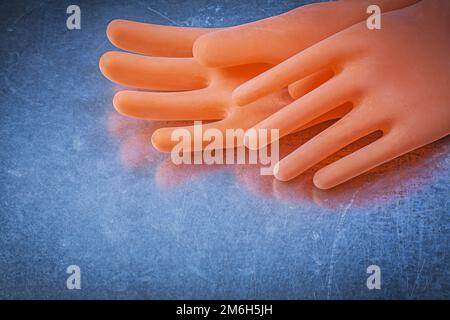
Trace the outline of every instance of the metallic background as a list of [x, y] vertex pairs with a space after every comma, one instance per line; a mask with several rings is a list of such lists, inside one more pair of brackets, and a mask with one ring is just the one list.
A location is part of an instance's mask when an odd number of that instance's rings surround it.
[[[116, 114], [112, 106], [112, 96], [118, 88], [103, 77], [97, 68], [101, 53], [114, 48], [106, 40], [105, 29], [110, 20], [117, 18], [180, 26], [227, 26], [252, 21], [292, 9], [308, 1], [102, 1], [54, 1], [1, 1], [0, 9], [0, 298], [283, 298], [287, 299], [302, 298], [450, 298], [449, 209], [450, 141], [448, 137], [393, 161], [331, 191], [321, 191], [312, 186], [311, 175], [317, 167], [291, 183], [279, 183], [268, 177], [260, 178], [257, 168], [249, 166], [173, 166], [165, 155], [157, 153], [148, 142], [151, 132], [163, 123], [130, 120]], [[82, 290], [67, 290], [65, 268], [72, 263], [81, 266]], [[66, 30], [66, 9], [71, 3], [81, 6], [82, 30]], [[372, 264], [380, 265], [382, 272], [382, 290], [368, 290], [366, 286], [366, 268]], [[284, 139], [282, 147], [290, 149], [319, 131], [320, 127]]]

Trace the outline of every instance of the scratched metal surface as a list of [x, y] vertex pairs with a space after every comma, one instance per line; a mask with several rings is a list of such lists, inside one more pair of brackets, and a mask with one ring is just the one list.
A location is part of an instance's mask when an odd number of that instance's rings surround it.
[[[450, 139], [444, 139], [391, 162], [332, 191], [320, 191], [311, 186], [311, 171], [290, 184], [277, 183], [270, 178], [261, 178], [253, 167], [173, 167], [165, 155], [159, 154], [147, 143], [153, 129], [164, 124], [129, 120], [114, 113], [111, 102], [116, 87], [101, 75], [97, 66], [100, 55], [113, 47], [106, 41], [105, 28], [110, 19], [121, 18], [180, 26], [226, 26], [251, 21], [286, 11], [307, 1], [79, 1], [82, 13], [82, 31], [67, 31], [65, 25], [67, 1], [1, 1], [0, 9], [0, 298], [308, 298], [352, 298], [450, 298], [449, 215]], [[66, 266], [79, 264], [82, 274], [82, 290], [66, 290]], [[366, 268], [372, 264], [380, 265], [382, 273], [382, 289], [369, 291], [366, 286]], [[283, 141], [285, 148], [291, 148], [314, 134], [316, 128]]]

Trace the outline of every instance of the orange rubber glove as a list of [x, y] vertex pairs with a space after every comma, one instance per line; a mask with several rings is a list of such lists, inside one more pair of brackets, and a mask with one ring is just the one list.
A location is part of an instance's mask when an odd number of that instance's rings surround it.
[[413, 6], [383, 14], [381, 30], [369, 30], [364, 22], [353, 26], [298, 54], [236, 89], [232, 97], [239, 105], [244, 105], [290, 84], [323, 68], [332, 68], [335, 73], [334, 77], [318, 88], [292, 103], [259, 124], [254, 128], [280, 128], [280, 137], [288, 134], [300, 126], [344, 103], [353, 103], [353, 109], [345, 117], [280, 161], [275, 168], [275, 175], [280, 180], [290, 180], [320, 161], [354, 141], [372, 132], [380, 130], [384, 133], [380, 139], [318, 171], [314, 177], [314, 184], [321, 189], [331, 188], [396, 157], [450, 134], [450, 40], [450, 2], [446, 0], [423, 0]]
[[[146, 55], [158, 55], [170, 58], [154, 57], [118, 52], [108, 52], [100, 59], [100, 67], [105, 76], [115, 82], [126, 86], [148, 90], [171, 91], [179, 91], [170, 93], [135, 91], [124, 91], [117, 93], [114, 99], [114, 105], [120, 113], [134, 117], [156, 120], [221, 120], [205, 125], [204, 129], [215, 128], [220, 130], [241, 128], [245, 130], [277, 111], [286, 104], [287, 96], [282, 92], [278, 92], [264, 100], [258, 101], [244, 109], [239, 108], [230, 102], [231, 93], [237, 86], [265, 70], [272, 64], [278, 63], [295, 53], [367, 17], [366, 9], [369, 4], [378, 3], [385, 11], [408, 5], [419, 0], [380, 0], [376, 1], [344, 0], [339, 2], [314, 4], [302, 7], [281, 15], [241, 26], [223, 29], [211, 29], [167, 27], [120, 20], [114, 21], [109, 25], [107, 34], [112, 43], [125, 50]], [[321, 70], [290, 86], [291, 97], [297, 98], [329, 79], [333, 75], [329, 70]], [[162, 151], [170, 151], [176, 143], [170, 140], [174, 127], [158, 129], [152, 137], [153, 146]], [[348, 105], [319, 117], [304, 127], [326, 120], [340, 118], [348, 111]], [[200, 65], [195, 59], [191, 58], [193, 48], [200, 62], [220, 67], [239, 64], [239, 66], [224, 68], [211, 68]], [[260, 48], [261, 41], [278, 44]], [[247, 45], [253, 46], [252, 50], [247, 51]], [[235, 145], [241, 145], [242, 141], [237, 141]]]

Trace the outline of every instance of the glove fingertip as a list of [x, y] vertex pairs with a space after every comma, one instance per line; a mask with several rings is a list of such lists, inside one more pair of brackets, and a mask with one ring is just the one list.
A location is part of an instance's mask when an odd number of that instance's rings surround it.
[[325, 190], [333, 188], [335, 185], [328, 179], [327, 178], [325, 174], [324, 174], [320, 171], [319, 171], [314, 175], [313, 180], [313, 182], [316, 188], [317, 187], [319, 189]]
[[151, 142], [154, 148], [161, 152], [169, 153], [171, 151], [172, 147], [172, 143], [169, 138], [167, 140], [167, 135], [164, 129], [158, 129], [153, 133], [151, 138]]
[[200, 37], [194, 42], [193, 49], [193, 55], [196, 60], [201, 64], [205, 66], [212, 67], [220, 67], [220, 63], [217, 61], [216, 48], [216, 36], [212, 33], [210, 34], [206, 34]]

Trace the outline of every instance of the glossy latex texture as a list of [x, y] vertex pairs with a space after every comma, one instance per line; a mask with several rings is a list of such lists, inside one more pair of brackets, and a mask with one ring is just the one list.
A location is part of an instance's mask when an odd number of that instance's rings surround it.
[[[119, 112], [128, 116], [153, 120], [219, 120], [205, 125], [204, 129], [215, 128], [221, 131], [228, 129], [247, 129], [274, 113], [290, 101], [285, 92], [279, 91], [242, 109], [231, 102], [231, 93], [236, 87], [290, 56], [367, 17], [366, 9], [369, 4], [376, 3], [385, 11], [391, 10], [411, 4], [418, 0], [385, 0], [373, 1], [350, 0], [327, 3], [321, 3], [304, 6], [284, 14], [241, 26], [219, 29], [185, 28], [163, 26], [120, 20], [113, 21], [108, 27], [107, 36], [114, 45], [132, 53], [116, 52], [108, 52], [100, 59], [100, 68], [105, 76], [116, 83], [142, 91], [128, 90], [118, 92], [114, 98], [114, 105]], [[291, 97], [298, 98], [323, 83], [333, 75], [331, 70], [319, 70], [288, 86]], [[175, 144], [170, 138], [175, 127], [159, 128], [152, 136], [153, 146], [162, 151], [170, 151]], [[349, 109], [346, 105], [318, 117], [302, 127], [307, 127], [319, 122], [342, 117]], [[243, 141], [236, 141], [238, 146]], [[192, 58], [194, 50], [196, 59]], [[269, 40], [271, 45], [267, 46]]]
[[394, 158], [446, 136], [450, 131], [450, 2], [446, 0], [423, 0], [413, 6], [383, 14], [381, 18], [381, 30], [369, 30], [364, 23], [357, 24], [296, 55], [238, 88], [233, 93], [234, 101], [241, 105], [245, 105], [324, 68], [331, 68], [335, 74], [333, 78], [258, 124], [255, 128], [279, 128], [281, 137], [288, 134], [309, 121], [344, 103], [352, 103], [353, 109], [346, 116], [287, 156], [275, 168], [275, 176], [282, 181], [290, 180], [354, 141], [375, 131], [382, 131], [382, 137], [368, 145], [318, 171], [314, 177], [315, 186], [324, 189], [331, 188]]

